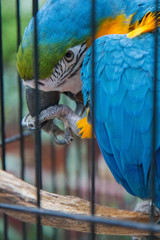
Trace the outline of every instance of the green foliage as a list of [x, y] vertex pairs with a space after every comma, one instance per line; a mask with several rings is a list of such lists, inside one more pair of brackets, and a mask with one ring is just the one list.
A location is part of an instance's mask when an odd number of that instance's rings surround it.
[[2, 0], [2, 32], [3, 50], [3, 54], [5, 62], [12, 62], [15, 57], [16, 49], [16, 32], [15, 23], [16, 19], [15, 12], [15, 5], [13, 1], [8, 1]]
[[[8, 65], [11, 65], [16, 67], [16, 63], [17, 43], [17, 23], [16, 14], [17, 16], [16, 9], [16, 1], [10, 0], [2, 0], [2, 32], [3, 38], [2, 36], [3, 46], [3, 53], [4, 63]], [[32, 0], [21, 0], [20, 3], [20, 10], [21, 30], [21, 36], [23, 35], [25, 27], [27, 26], [32, 16]], [[40, 6], [46, 2], [45, 0], [42, 0], [38, 2], [40, 2]]]
[[[16, 1], [6, 0], [2, 0], [2, 31], [3, 51], [4, 63], [8, 65], [13, 64], [11, 65], [15, 65], [16, 61], [17, 43], [17, 32], [16, 13]], [[23, 22], [24, 24], [26, 17], [27, 14], [29, 19], [29, 15], [28, 12], [24, 12], [23, 10]]]

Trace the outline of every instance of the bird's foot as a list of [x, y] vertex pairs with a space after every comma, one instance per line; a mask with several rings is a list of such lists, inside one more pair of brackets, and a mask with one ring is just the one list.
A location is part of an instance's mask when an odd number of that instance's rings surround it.
[[58, 144], [61, 145], [69, 144], [73, 139], [73, 134], [70, 128], [66, 128], [65, 131], [61, 130], [59, 127], [54, 124], [53, 120], [47, 120], [45, 124], [44, 124], [42, 128], [44, 131], [52, 136], [53, 136], [54, 141]]
[[[152, 202], [150, 201], [144, 201], [137, 203], [134, 209], [134, 211], [143, 213], [144, 214], [151, 215], [152, 213]], [[160, 209], [158, 208], [153, 204], [154, 210], [154, 215], [155, 217], [159, 217], [160, 215]]]
[[[152, 202], [150, 201], [144, 201], [137, 203], [134, 209], [134, 211], [142, 213], [147, 215], [151, 215], [152, 213]], [[153, 204], [154, 210], [154, 217], [156, 217], [156, 220], [158, 216], [158, 220], [154, 223], [158, 223], [160, 218], [160, 209], [158, 208], [154, 205]], [[151, 236], [132, 236], [132, 240], [151, 240]], [[154, 239], [158, 239], [156, 240], [160, 239], [160, 238], [158, 238], [154, 236]]]
[[25, 127], [30, 128], [28, 129], [33, 129], [34, 131], [36, 123], [35, 122], [35, 117], [32, 117], [31, 114], [27, 113], [29, 114], [26, 114], [22, 121], [22, 126]]
[[[76, 136], [77, 135], [79, 134], [79, 130], [77, 128], [77, 122], [81, 119], [78, 114], [75, 113], [72, 109], [67, 106], [63, 105], [55, 105], [47, 108], [40, 112], [38, 120], [39, 125], [44, 131], [53, 136], [54, 139], [57, 144], [66, 144], [70, 143], [73, 139], [73, 132]], [[31, 116], [32, 115], [28, 114], [23, 118], [22, 125], [31, 129], [35, 129], [36, 127], [36, 118]], [[64, 123], [64, 131], [62, 131], [59, 127], [55, 125], [54, 120], [56, 118], [60, 120]], [[61, 139], [58, 137], [61, 136]]]

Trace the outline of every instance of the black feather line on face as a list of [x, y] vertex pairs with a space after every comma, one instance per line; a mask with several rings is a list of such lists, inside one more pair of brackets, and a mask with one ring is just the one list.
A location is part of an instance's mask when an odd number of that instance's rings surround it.
[[[66, 65], [70, 64], [63, 58], [59, 61], [55, 67], [53, 72], [52, 74], [55, 79], [52, 78], [52, 76], [50, 76], [51, 80], [55, 82], [56, 83], [57, 81], [56, 87], [58, 87], [64, 84], [65, 84], [66, 81], [63, 79], [68, 78], [73, 78], [71, 77], [75, 76], [82, 66], [82, 62], [80, 61], [83, 61], [84, 54], [86, 51], [87, 50], [86, 43], [82, 43], [78, 52], [76, 55], [76, 56], [73, 57], [74, 63], [68, 66]], [[81, 62], [81, 63], [78, 67], [79, 62]], [[76, 57], [76, 61], [75, 61], [75, 57]], [[58, 75], [60, 76], [56, 76], [56, 74]], [[72, 51], [71, 49], [70, 51]], [[77, 66], [77, 70], [76, 68]], [[74, 54], [74, 51], [73, 52]]]

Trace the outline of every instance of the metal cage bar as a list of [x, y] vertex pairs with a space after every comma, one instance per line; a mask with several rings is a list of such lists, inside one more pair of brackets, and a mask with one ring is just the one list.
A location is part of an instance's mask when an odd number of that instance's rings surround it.
[[[158, 17], [156, 13], [156, 23], [155, 38], [154, 59], [155, 57], [154, 70], [154, 85], [153, 104], [153, 125], [152, 144], [152, 155], [151, 172], [152, 176], [151, 177], [151, 200], [152, 198], [151, 212], [150, 221], [153, 222], [154, 222], [155, 217], [154, 210], [154, 204], [153, 204], [155, 197], [155, 174], [154, 174], [156, 167], [156, 152], [155, 154], [156, 145], [157, 133], [156, 135], [157, 125], [157, 118], [156, 120], [157, 113], [157, 109], [156, 111], [157, 105], [157, 91], [158, 73], [158, 48], [159, 50], [158, 43]], [[158, 8], [159, 0], [155, 0], [155, 12], [158, 13]], [[154, 239], [154, 231], [150, 231], [151, 239]]]
[[[24, 143], [23, 128], [21, 123], [22, 121], [23, 111], [23, 107], [22, 100], [23, 102], [22, 86], [22, 82], [20, 77], [18, 73], [18, 84], [19, 102], [19, 129], [20, 135], [19, 133], [20, 145], [20, 150], [21, 168], [21, 172], [20, 174], [23, 181], [25, 178], [25, 167], [24, 150]], [[17, 27], [17, 52], [19, 47], [21, 40], [21, 30], [20, 13], [20, 1], [18, 0], [16, 0], [16, 9]], [[22, 223], [22, 234], [23, 240], [26, 240], [27, 238], [26, 224], [24, 223]]]
[[[23, 112], [23, 105], [22, 103], [23, 99], [22, 86], [22, 82], [20, 77], [18, 73], [18, 84], [19, 100], [19, 124], [20, 140], [20, 148], [21, 164], [21, 177], [24, 181], [25, 170], [25, 166], [24, 153], [24, 143], [23, 128], [21, 122], [22, 122]], [[21, 41], [21, 33], [20, 16], [20, 2], [21, 1], [17, 0], [16, 4], [17, 18], [17, 52]]]
[[[95, 137], [94, 139], [95, 121], [94, 117], [95, 115], [95, 76], [95, 16], [95, 0], [92, 0], [92, 9], [91, 22], [92, 46], [92, 107], [91, 111], [92, 119], [92, 131], [91, 150], [91, 189], [91, 213], [93, 217], [95, 214]], [[94, 240], [95, 240], [95, 225], [93, 222], [91, 225], [91, 239]]]
[[[153, 104], [153, 128], [152, 145], [152, 160], [151, 169], [152, 173], [151, 190], [152, 207], [151, 216], [151, 220], [153, 223], [154, 219], [154, 206], [153, 204], [155, 196], [155, 176], [154, 171], [156, 167], [156, 155], [154, 150], [156, 147], [156, 137], [157, 139], [156, 132], [157, 128], [156, 127], [157, 123], [156, 118], [157, 110], [156, 112], [157, 104], [157, 90], [158, 72], [158, 35], [158, 17], [156, 14], [156, 24], [155, 39], [155, 43], [154, 56], [155, 60], [154, 67], [154, 87]], [[158, 13], [158, 8], [159, 0], [155, 0], [156, 9], [155, 12]]]
[[0, 208], [3, 209], [7, 209], [14, 210], [20, 212], [34, 213], [35, 214], [40, 216], [44, 215], [49, 216], [53, 216], [61, 218], [68, 218], [68, 219], [88, 222], [96, 224], [101, 224], [113, 226], [122, 227], [141, 230], [145, 230], [149, 232], [159, 233], [160, 231], [160, 226], [156, 224], [152, 223], [140, 223], [128, 221], [112, 219], [108, 218], [104, 218], [90, 215], [90, 216], [83, 215], [69, 214], [62, 213], [58, 211], [53, 211], [47, 210], [40, 208], [35, 208], [20, 206], [18, 206], [10, 204], [0, 203]]
[[[5, 144], [5, 145], [16, 142], [17, 141], [21, 141], [21, 134], [17, 134], [15, 135], [7, 138], [6, 137], [4, 142]], [[30, 131], [24, 131], [26, 132], [22, 133], [23, 138], [26, 138], [34, 134], [34, 132]], [[0, 141], [0, 147], [4, 146], [3, 145], [2, 141], [1, 143]]]
[[[1, 0], [0, 1], [0, 92], [1, 110], [1, 132], [2, 150], [2, 166], [3, 170], [6, 170], [6, 154], [5, 137], [5, 111], [4, 94], [4, 90], [3, 73], [3, 57], [2, 40], [2, 5]], [[4, 239], [7, 240], [8, 240], [8, 220], [7, 215], [4, 214]]]
[[[42, 187], [42, 177], [41, 160], [42, 162], [41, 155], [42, 154], [41, 147], [41, 133], [38, 121], [39, 113], [39, 92], [38, 88], [39, 70], [39, 61], [38, 42], [38, 37], [37, 20], [38, 4], [38, 0], [33, 0], [33, 7], [34, 27], [34, 74], [36, 85], [36, 91], [35, 110], [36, 121], [35, 140], [35, 150], [36, 170], [36, 177], [37, 197], [37, 205], [40, 209], [41, 204], [40, 191], [40, 190]], [[37, 216], [37, 240], [42, 240], [42, 231], [41, 220], [40, 216]]]

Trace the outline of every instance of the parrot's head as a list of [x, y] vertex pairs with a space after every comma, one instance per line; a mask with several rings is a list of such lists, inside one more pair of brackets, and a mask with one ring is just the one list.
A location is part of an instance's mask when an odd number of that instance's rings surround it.
[[[52, 72], [47, 77], [41, 78], [38, 80], [39, 90], [46, 91], [44, 92], [56, 91], [63, 92], [67, 92], [71, 91], [73, 94], [77, 94], [81, 89], [81, 80], [80, 73], [82, 64], [87, 48], [85, 43], [83, 43], [79, 45], [72, 48], [69, 48], [68, 50], [59, 62], [53, 67]], [[24, 81], [24, 85], [31, 86], [29, 87], [35, 88], [35, 80], [33, 79], [30, 80], [26, 79]]]
[[[65, 91], [72, 90], [73, 92], [77, 92], [80, 86], [80, 70], [86, 50], [86, 46], [85, 44], [91, 37], [91, 7], [92, 9], [91, 1], [81, 0], [48, 0], [41, 9], [37, 12], [37, 24], [38, 52], [39, 64], [38, 68], [39, 72], [39, 85], [41, 90], [46, 91], [58, 90], [59, 91]], [[26, 28], [17, 55], [17, 66], [19, 73], [25, 84], [33, 87], [35, 85], [34, 80], [34, 18], [32, 18], [29, 24]], [[97, 0], [96, 4], [96, 29], [99, 25], [105, 19], [111, 16], [115, 17], [120, 10], [121, 7], [123, 9], [124, 2], [123, 0], [114, 4], [114, 0], [103, 0], [99, 1]], [[76, 89], [72, 88], [72, 83], [77, 84]], [[60, 85], [62, 87], [63, 84], [63, 88], [59, 89]]]
[[[71, 92], [75, 94], [81, 90], [80, 71], [87, 48], [85, 43], [90, 35], [90, 21], [86, 21], [87, 12], [89, 9], [90, 4], [84, 1], [83, 8], [86, 10], [79, 11], [81, 8], [81, 1], [75, 0], [64, 1], [62, 0], [58, 1], [48, 0], [44, 6], [37, 12], [37, 29], [38, 47], [39, 67], [38, 65], [39, 74], [38, 79], [39, 89], [45, 91], [58, 91], [63, 92], [72, 90]], [[33, 88], [35, 87], [34, 66], [34, 18], [32, 18], [29, 24], [26, 28], [17, 55], [17, 68], [19, 73], [25, 84]]]
[[[78, 89], [80, 85], [80, 67], [82, 64], [86, 49], [85, 43], [90, 41], [91, 37], [92, 2], [87, 0], [48, 0], [41, 9], [37, 12], [37, 32], [38, 54], [39, 63], [38, 67], [39, 73], [39, 85], [41, 90], [47, 91], [51, 90], [68, 91], [68, 87], [73, 91], [78, 91], [71, 87], [73, 87], [71, 83], [76, 82]], [[137, 4], [133, 1], [123, 0], [95, 0], [96, 7], [95, 20], [96, 32], [101, 29], [99, 37], [107, 34], [120, 33], [126, 33], [126, 26], [123, 25], [130, 23], [127, 19], [137, 11], [137, 7], [144, 4]], [[20, 44], [17, 56], [17, 68], [21, 77], [27, 85], [34, 86], [34, 19], [33, 17], [25, 30], [21, 44]], [[58, 89], [62, 84], [64, 88]], [[145, 2], [141, 0], [136, 0], [139, 2]], [[67, 86], [64, 85], [66, 82]], [[113, 25], [113, 20], [115, 21]]]

